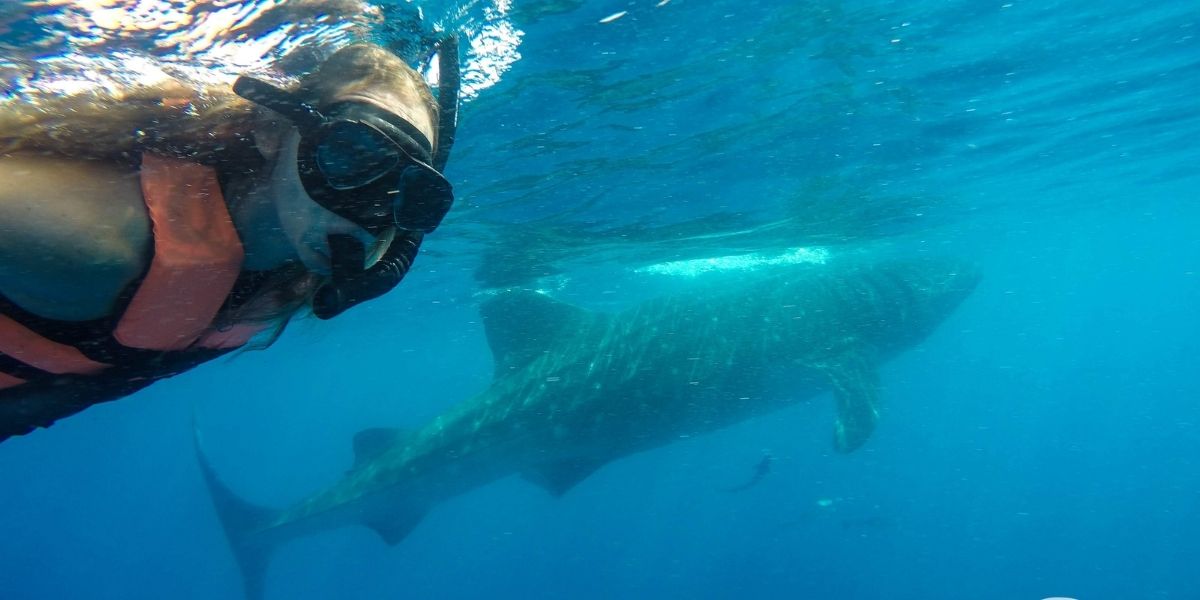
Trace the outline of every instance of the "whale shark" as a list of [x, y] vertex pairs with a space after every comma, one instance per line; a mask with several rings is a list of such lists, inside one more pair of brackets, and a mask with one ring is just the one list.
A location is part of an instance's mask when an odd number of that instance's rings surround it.
[[530, 290], [499, 292], [480, 303], [481, 318], [494, 359], [494, 379], [488, 388], [415, 430], [372, 428], [354, 435], [355, 462], [340, 480], [282, 511], [249, 504], [227, 488], [206, 459], [197, 433], [197, 455], [214, 504], [239, 565], [248, 599], [262, 598], [265, 573], [272, 550], [290, 539], [333, 527], [361, 524], [374, 530], [389, 545], [399, 544], [432, 508], [450, 498], [504, 477], [520, 475], [559, 497], [609, 462], [686, 437], [712, 431], [831, 391], [837, 412], [831, 441], [838, 452], [853, 452], [870, 438], [879, 416], [879, 364], [922, 341], [970, 294], [980, 277], [972, 264], [950, 259], [831, 260], [824, 264], [779, 264], [719, 278], [712, 284], [654, 298], [617, 313], [587, 310]]

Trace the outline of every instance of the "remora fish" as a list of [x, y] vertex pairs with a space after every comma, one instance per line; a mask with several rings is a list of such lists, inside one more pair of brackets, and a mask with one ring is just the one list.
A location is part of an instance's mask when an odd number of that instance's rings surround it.
[[505, 476], [520, 474], [559, 496], [610, 461], [693, 434], [715, 430], [832, 390], [837, 412], [833, 446], [843, 453], [861, 447], [874, 429], [878, 413], [878, 364], [925, 338], [974, 289], [979, 276], [963, 263], [927, 260], [775, 267], [716, 286], [710, 292], [663, 297], [614, 315], [590, 312], [532, 292], [510, 292], [491, 298], [480, 307], [495, 362], [495, 380], [486, 391], [441, 415], [416, 432], [369, 428], [355, 436], [356, 463], [339, 482], [281, 512], [253, 506], [231, 493], [200, 454], [202, 468], [243, 575], [248, 597], [262, 596], [264, 571], [272, 549], [286, 540], [322, 529], [353, 524], [370, 526], [389, 544], [399, 544], [433, 505]]

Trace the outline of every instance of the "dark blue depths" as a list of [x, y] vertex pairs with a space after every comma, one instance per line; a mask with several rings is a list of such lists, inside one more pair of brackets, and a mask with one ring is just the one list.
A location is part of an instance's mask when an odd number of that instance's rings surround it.
[[[832, 401], [827, 397], [610, 464], [559, 500], [513, 477], [439, 506], [401, 546], [387, 548], [365, 527], [339, 530], [292, 542], [275, 557], [266, 586], [270, 598], [785, 598], [1192, 599], [1200, 596], [1190, 568], [1200, 559], [1199, 375], [1200, 246], [1197, 159], [1200, 17], [1184, 3], [893, 3], [700, 3], [571, 5], [513, 19], [524, 30], [520, 62], [464, 109], [457, 156], [449, 169], [461, 201], [401, 289], [329, 323], [297, 322], [273, 348], [209, 365], [0, 447], [0, 598], [237, 598], [240, 582], [193, 456], [190, 428], [198, 422], [213, 462], [234, 489], [261, 505], [284, 506], [337, 478], [351, 464], [350, 438], [365, 426], [417, 426], [488, 385], [492, 362], [476, 310], [480, 286], [520, 284], [522, 275], [496, 267], [527, 264], [570, 301], [610, 310], [647, 291], [632, 268], [679, 259], [817, 244], [837, 250], [880, 245], [895, 253], [952, 253], [976, 258], [985, 276], [977, 290], [927, 341], [882, 368], [883, 413], [875, 436], [859, 451], [844, 457], [831, 451]], [[767, 477], [747, 491], [722, 491], [747, 480], [766, 451], [776, 458]]]

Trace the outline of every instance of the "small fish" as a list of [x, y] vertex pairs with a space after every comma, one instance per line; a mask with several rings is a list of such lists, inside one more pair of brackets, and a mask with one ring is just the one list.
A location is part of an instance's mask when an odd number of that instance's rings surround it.
[[740, 492], [751, 488], [758, 484], [770, 471], [771, 465], [775, 458], [767, 451], [757, 464], [753, 473], [750, 479], [744, 483], [730, 488], [726, 488], [725, 491], [730, 492]]
[[628, 11], [621, 11], [610, 15], [599, 20], [598, 23], [603, 24], [607, 24], [617, 20], [625, 16]]

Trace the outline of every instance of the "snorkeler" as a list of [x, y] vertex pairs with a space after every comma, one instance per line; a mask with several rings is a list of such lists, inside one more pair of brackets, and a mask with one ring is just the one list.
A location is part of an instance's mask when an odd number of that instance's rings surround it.
[[[451, 36], [438, 44], [439, 90], [437, 99], [418, 73], [387, 50], [365, 43], [340, 48], [290, 90], [244, 75], [229, 89], [179, 92], [179, 85], [164, 85], [150, 94], [137, 89], [105, 106], [94, 98], [61, 100], [67, 105], [0, 107], [0, 385], [0, 440], [27, 433], [100, 402], [114, 400], [259, 339], [269, 343], [305, 306], [323, 320], [393, 289], [409, 270], [424, 236], [437, 227], [453, 203], [452, 187], [442, 174], [452, 144], [458, 102], [457, 43]], [[144, 105], [148, 113], [131, 125], [131, 111]]]

